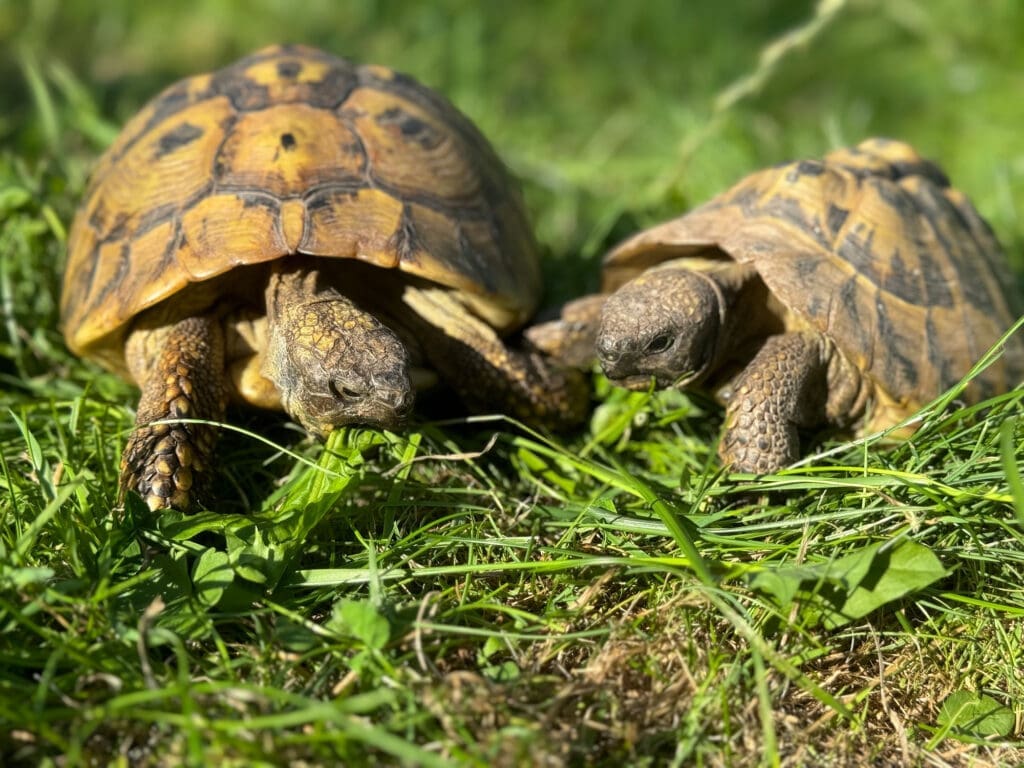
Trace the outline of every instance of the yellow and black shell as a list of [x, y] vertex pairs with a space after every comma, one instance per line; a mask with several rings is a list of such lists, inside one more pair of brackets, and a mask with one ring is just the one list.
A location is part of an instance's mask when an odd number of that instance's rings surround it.
[[354, 259], [453, 288], [468, 306], [501, 333], [522, 324], [533, 313], [541, 288], [538, 252], [517, 187], [494, 151], [474, 125], [444, 98], [409, 77], [379, 66], [361, 66], [305, 46], [276, 46], [261, 50], [219, 71], [182, 80], [166, 89], [135, 116], [100, 160], [71, 229], [61, 311], [69, 348], [123, 372], [123, 336], [135, 316], [154, 305], [218, 300], [196, 289], [229, 271], [298, 254], [334, 259]]
[[[772, 295], [783, 305], [790, 329], [809, 328], [823, 333], [874, 382], [880, 395], [905, 412], [912, 411], [960, 380], [1024, 312], [1021, 297], [995, 236], [965, 195], [952, 187], [942, 170], [902, 142], [870, 138], [857, 146], [837, 150], [818, 160], [794, 162], [754, 173], [711, 201], [680, 217], [637, 234], [611, 251], [605, 259], [604, 291], [611, 291], [653, 264], [688, 256], [727, 258], [753, 265]], [[1020, 385], [1024, 372], [1024, 339], [1019, 332], [1007, 341], [1002, 358], [976, 378], [965, 394], [971, 401]]]

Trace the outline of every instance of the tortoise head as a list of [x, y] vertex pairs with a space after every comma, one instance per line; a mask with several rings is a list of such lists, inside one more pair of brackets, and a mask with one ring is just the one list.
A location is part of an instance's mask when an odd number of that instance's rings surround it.
[[679, 268], [650, 270], [627, 283], [609, 296], [603, 308], [596, 344], [597, 356], [606, 375], [616, 384], [636, 389], [648, 388], [653, 377], [657, 387], [682, 386], [700, 381], [712, 369], [720, 344], [720, 337], [724, 323], [725, 302], [720, 288], [712, 278], [700, 272]]
[[262, 373], [278, 387], [285, 410], [311, 432], [325, 436], [336, 427], [348, 424], [363, 424], [376, 427], [396, 428], [409, 416], [414, 399], [407, 348], [392, 330], [333, 289], [313, 291], [313, 275], [301, 280], [291, 275], [283, 275], [277, 286], [272, 285], [268, 295], [268, 343]]

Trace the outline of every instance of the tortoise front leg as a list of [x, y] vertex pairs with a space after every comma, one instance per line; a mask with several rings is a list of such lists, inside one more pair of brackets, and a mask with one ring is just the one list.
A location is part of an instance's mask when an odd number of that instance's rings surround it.
[[798, 428], [821, 426], [827, 422], [825, 407], [828, 396], [828, 350], [821, 336], [811, 333], [788, 333], [769, 337], [751, 361], [721, 394], [726, 403], [725, 429], [719, 448], [719, 456], [736, 471], [760, 474], [772, 472], [795, 462], [800, 456]]
[[121, 493], [132, 491], [139, 493], [151, 509], [174, 508], [187, 511], [202, 496], [208, 484], [217, 434], [215, 426], [195, 423], [152, 423], [160, 420], [181, 418], [219, 421], [223, 419], [226, 401], [223, 332], [219, 321], [209, 316], [195, 316], [165, 325], [149, 327], [147, 323], [134, 330], [127, 341], [126, 352], [130, 369], [141, 389], [135, 429], [129, 439], [121, 460]]
[[588, 411], [590, 398], [587, 374], [555, 363], [540, 354], [518, 350], [508, 346], [491, 327], [473, 315], [444, 288], [410, 287], [405, 288], [402, 301], [413, 310], [403, 321], [419, 339], [425, 356], [446, 383], [454, 389], [468, 409], [474, 412], [503, 412], [532, 425], [558, 430], [579, 426]]
[[524, 329], [523, 335], [528, 346], [563, 365], [570, 367], [588, 370], [596, 363], [596, 341], [600, 325], [601, 313], [608, 297], [604, 294], [594, 294], [581, 297], [568, 302], [561, 307], [557, 318], [536, 323]]

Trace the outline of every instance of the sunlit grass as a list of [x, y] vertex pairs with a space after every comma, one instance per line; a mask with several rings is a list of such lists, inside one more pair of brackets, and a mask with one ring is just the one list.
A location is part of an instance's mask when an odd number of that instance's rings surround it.
[[757, 166], [881, 133], [908, 139], [942, 162], [993, 224], [1021, 267], [1024, 136], [1007, 116], [1021, 93], [1020, 6], [1003, 0], [976, 10], [953, 3], [806, 2], [758, 10], [744, 3], [619, 5], [599, 13], [580, 1], [508, 11], [453, 0], [442, 4], [348, 4], [343, 21], [335, 4], [265, 3], [262, 16], [219, 2], [181, 15], [171, 6], [33, 2], [24, 18], [0, 14], [0, 34], [19, 32], [4, 73], [0, 168], [0, 753], [6, 762], [173, 764], [707, 764], [711, 765], [1014, 764], [1024, 761], [1024, 591], [1024, 393], [1018, 390], [965, 410], [950, 392], [922, 413], [923, 425], [909, 441], [820, 442], [799, 466], [762, 478], [724, 474], [714, 454], [722, 413], [710, 400], [673, 393], [626, 393], [597, 378], [594, 416], [579, 434], [548, 437], [496, 417], [417, 425], [408, 435], [344, 429], [320, 444], [278, 417], [234, 411], [220, 447], [221, 480], [214, 510], [155, 516], [133, 498], [118, 506], [118, 459], [133, 419], [134, 389], [69, 355], [58, 330], [57, 303], [66, 229], [91, 161], [144, 99], [172, 79], [284, 37], [404, 69], [446, 92], [477, 120], [521, 176], [549, 258], [551, 301], [597, 286], [596, 258], [616, 237], [707, 197]]

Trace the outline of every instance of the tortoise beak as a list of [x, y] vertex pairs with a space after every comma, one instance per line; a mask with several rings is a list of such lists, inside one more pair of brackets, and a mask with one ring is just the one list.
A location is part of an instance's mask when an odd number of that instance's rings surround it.
[[613, 378], [609, 377], [609, 380], [616, 386], [636, 391], [641, 391], [653, 388], [658, 388], [658, 383], [655, 377], [651, 375], [633, 375], [619, 378]]
[[636, 391], [648, 390], [652, 388], [656, 390], [673, 388], [678, 389], [683, 389], [700, 381], [707, 371], [687, 372], [673, 379], [666, 379], [653, 374], [639, 374], [615, 378], [609, 377], [610, 382], [617, 386]]

